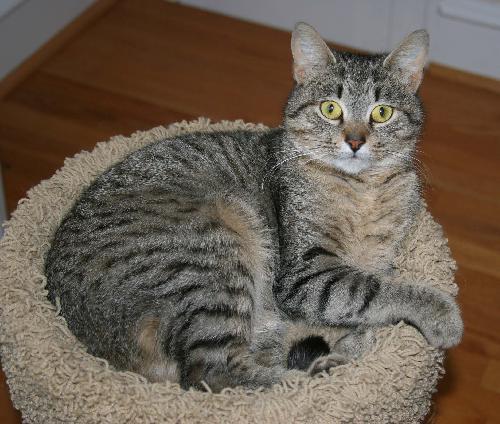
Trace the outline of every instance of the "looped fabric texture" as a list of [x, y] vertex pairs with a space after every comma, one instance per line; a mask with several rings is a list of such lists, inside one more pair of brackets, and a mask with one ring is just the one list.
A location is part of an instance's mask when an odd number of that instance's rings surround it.
[[[376, 345], [360, 359], [313, 378], [301, 377], [275, 385], [271, 388], [252, 391], [241, 388], [227, 389], [217, 394], [192, 390], [185, 391], [173, 383], [150, 383], [143, 377], [134, 373], [116, 371], [104, 360], [88, 354], [85, 348], [70, 332], [64, 319], [47, 299], [44, 259], [56, 229], [81, 192], [98, 175], [133, 151], [153, 142], [189, 132], [232, 130], [263, 131], [265, 126], [241, 121], [212, 123], [207, 119], [201, 118], [191, 122], [182, 122], [138, 132], [129, 137], [117, 136], [98, 144], [92, 152], [82, 152], [66, 160], [64, 166], [51, 177], [31, 189], [26, 199], [22, 199], [6, 225], [6, 233], [0, 241], [0, 350], [2, 363], [15, 407], [19, 409], [26, 423], [287, 423], [332, 423], [355, 422], [378, 423], [417, 423], [428, 413], [437, 381], [442, 373], [443, 353], [429, 346], [420, 333], [413, 328], [402, 323], [377, 330]], [[455, 265], [440, 227], [427, 211], [423, 209], [397, 260], [396, 280], [432, 285], [453, 294], [458, 291], [454, 281]]]

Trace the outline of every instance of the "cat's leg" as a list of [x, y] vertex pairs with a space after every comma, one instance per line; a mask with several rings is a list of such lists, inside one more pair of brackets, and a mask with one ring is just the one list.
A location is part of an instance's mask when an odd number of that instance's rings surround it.
[[308, 368], [307, 372], [311, 375], [317, 374], [323, 371], [327, 371], [331, 368], [341, 365], [345, 365], [351, 361], [357, 359], [369, 350], [375, 341], [373, 328], [367, 329], [356, 329], [350, 332], [338, 340], [333, 346], [329, 353], [314, 360]]
[[[266, 367], [258, 363], [251, 349], [254, 328], [261, 317], [264, 305], [272, 295], [271, 290], [273, 255], [272, 244], [266, 224], [250, 203], [242, 200], [223, 198], [202, 207], [192, 219], [195, 225], [190, 235], [185, 228], [184, 234], [180, 235], [177, 250], [172, 253], [178, 265], [174, 275], [164, 293], [167, 299], [163, 315], [169, 318], [161, 324], [160, 337], [167, 356], [175, 359], [179, 365], [180, 383], [183, 388], [195, 387], [201, 389], [208, 385], [212, 391], [219, 391], [225, 387], [243, 386], [252, 388], [273, 385], [290, 373], [284, 367], [278, 365]], [[191, 239], [195, 240], [186, 250], [183, 245]]]
[[261, 362], [263, 354], [251, 346], [250, 320], [238, 319], [233, 316], [226, 316], [220, 311], [222, 315], [215, 319], [203, 313], [194, 315], [190, 314], [184, 318], [184, 322], [181, 326], [181, 334], [177, 341], [176, 356], [179, 366], [181, 386], [186, 389], [192, 387], [202, 390], [208, 387], [214, 392], [218, 392], [226, 387], [242, 386], [254, 389], [262, 386], [268, 387], [285, 379], [294, 377], [302, 373], [295, 370], [288, 370], [281, 364], [276, 362], [277, 355], [272, 353], [271, 358], [265, 365]]
[[324, 371], [328, 372], [332, 368], [334, 368], [338, 366], [347, 364], [349, 362], [349, 358], [337, 353], [333, 352], [325, 356], [321, 356], [314, 360], [310, 366], [308, 367], [307, 372], [309, 375], [313, 376]]
[[214, 392], [218, 392], [224, 388], [240, 386], [251, 389], [255, 389], [259, 387], [268, 387], [281, 381], [302, 374], [294, 370], [288, 370], [278, 365], [268, 367], [258, 364], [254, 355], [247, 346], [236, 343], [228, 346], [223, 351], [215, 352], [208, 352], [200, 350], [191, 352], [181, 366], [181, 385], [185, 388], [194, 387], [202, 390], [208, 388]]
[[459, 308], [454, 298], [450, 295], [434, 288], [420, 285], [402, 284], [394, 284], [376, 276], [365, 273], [343, 262], [332, 253], [322, 248], [312, 248], [301, 256], [307, 258], [313, 255], [319, 259], [316, 264], [311, 260], [307, 263], [299, 258], [294, 261], [288, 260], [289, 268], [282, 267], [284, 271], [273, 287], [274, 293], [282, 310], [291, 316], [299, 317], [312, 324], [339, 326], [375, 326], [391, 324], [403, 321], [414, 326], [421, 331], [431, 345], [440, 348], [448, 348], [458, 344], [462, 336], [463, 326]]
[[324, 371], [328, 371], [330, 368], [345, 364], [360, 357], [364, 353], [370, 349], [374, 341], [374, 332], [372, 328], [354, 328], [315, 326], [311, 326], [304, 323], [299, 324], [295, 323], [291, 327], [287, 335], [288, 342], [286, 347], [287, 353], [287, 367], [306, 371], [311, 375]]
[[175, 310], [174, 317], [165, 324], [161, 335], [162, 343], [166, 350], [166, 356], [174, 357], [179, 367], [180, 385], [186, 389], [193, 387], [204, 390], [206, 384], [213, 391], [219, 391], [225, 387], [244, 386], [250, 388], [273, 385], [287, 376], [287, 370], [279, 365], [266, 367], [256, 362], [257, 353], [250, 351], [253, 308], [253, 300], [250, 294], [251, 285], [249, 280], [243, 276], [231, 279], [218, 271], [221, 278], [235, 283], [231, 285], [227, 282], [222, 286], [218, 286], [214, 283], [206, 283], [203, 290], [195, 290], [185, 294], [182, 300], [170, 307]]
[[373, 345], [375, 341], [375, 329], [371, 327], [369, 328], [358, 328], [347, 334], [338, 340], [333, 347], [333, 351], [351, 360], [353, 359], [357, 359], [369, 350]]
[[[244, 386], [248, 388], [267, 387], [284, 379], [301, 374], [295, 371], [287, 370], [278, 361], [280, 348], [276, 346], [268, 351], [261, 351], [249, 346], [249, 322], [234, 316], [224, 318], [223, 310], [219, 309], [221, 315], [215, 320], [208, 308], [203, 311], [199, 306], [196, 311], [188, 309], [186, 314], [180, 313], [176, 318], [164, 313], [163, 321], [157, 317], [146, 317], [140, 321], [136, 338], [137, 354], [134, 362], [129, 367], [154, 382], [168, 381], [180, 383], [185, 390], [191, 387], [204, 390], [208, 388], [216, 393], [226, 387]], [[176, 307], [170, 307], [171, 312]], [[164, 347], [170, 345], [170, 350]], [[268, 360], [263, 360], [264, 355]], [[217, 297], [212, 295], [212, 299]]]

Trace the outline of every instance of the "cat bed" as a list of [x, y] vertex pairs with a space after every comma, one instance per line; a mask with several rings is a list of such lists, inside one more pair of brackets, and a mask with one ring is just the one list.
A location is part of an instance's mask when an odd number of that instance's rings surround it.
[[[206, 118], [190, 122], [183, 122], [136, 133], [129, 137], [118, 136], [98, 145], [92, 152], [83, 152], [66, 161], [61, 170], [29, 191], [28, 198], [21, 201], [6, 226], [6, 234], [0, 242], [0, 349], [2, 363], [15, 407], [19, 409], [26, 423], [246, 423], [321, 423], [326, 422], [409, 423], [418, 422], [428, 413], [437, 381], [442, 372], [443, 353], [429, 346], [419, 332], [403, 323], [378, 330], [375, 346], [360, 359], [314, 378], [302, 377], [261, 390], [227, 389], [218, 394], [182, 389], [174, 383], [151, 383], [133, 372], [117, 372], [104, 360], [91, 356], [72, 334], [54, 306], [46, 298], [44, 260], [55, 229], [80, 193], [96, 176], [131, 152], [151, 142], [189, 132], [244, 129], [258, 131], [266, 127], [240, 121], [211, 124]], [[423, 211], [414, 226], [413, 233], [397, 260], [397, 279], [436, 286], [453, 294], [458, 291], [453, 279], [455, 267], [441, 229], [427, 211]]]

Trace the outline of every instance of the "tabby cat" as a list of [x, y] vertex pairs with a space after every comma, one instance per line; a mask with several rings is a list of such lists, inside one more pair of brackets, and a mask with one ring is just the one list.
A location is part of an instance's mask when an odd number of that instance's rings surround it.
[[[445, 349], [458, 343], [463, 330], [459, 310], [452, 297], [434, 289], [413, 284], [391, 284], [394, 259], [422, 205], [413, 158], [425, 115], [417, 94], [427, 56], [428, 38], [426, 31], [413, 32], [389, 55], [358, 55], [330, 50], [312, 26], [299, 22], [292, 35], [294, 86], [285, 109], [282, 127], [259, 132], [243, 131], [188, 134], [148, 145], [107, 170], [87, 188], [58, 228], [46, 260], [49, 296], [59, 307], [73, 333], [87, 346], [90, 353], [105, 358], [118, 369], [134, 370], [152, 381], [177, 381], [183, 386], [218, 391], [227, 386], [265, 387], [304, 370], [312, 374], [358, 356], [369, 343], [372, 328], [404, 320], [419, 329], [431, 345]], [[343, 336], [332, 347], [322, 335], [331, 330]]]

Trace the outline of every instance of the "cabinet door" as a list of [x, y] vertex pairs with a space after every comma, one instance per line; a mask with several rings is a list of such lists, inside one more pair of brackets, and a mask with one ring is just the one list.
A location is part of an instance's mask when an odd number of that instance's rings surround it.
[[500, 0], [431, 0], [428, 9], [428, 24], [431, 35], [431, 60], [434, 62], [495, 78], [500, 79]]

